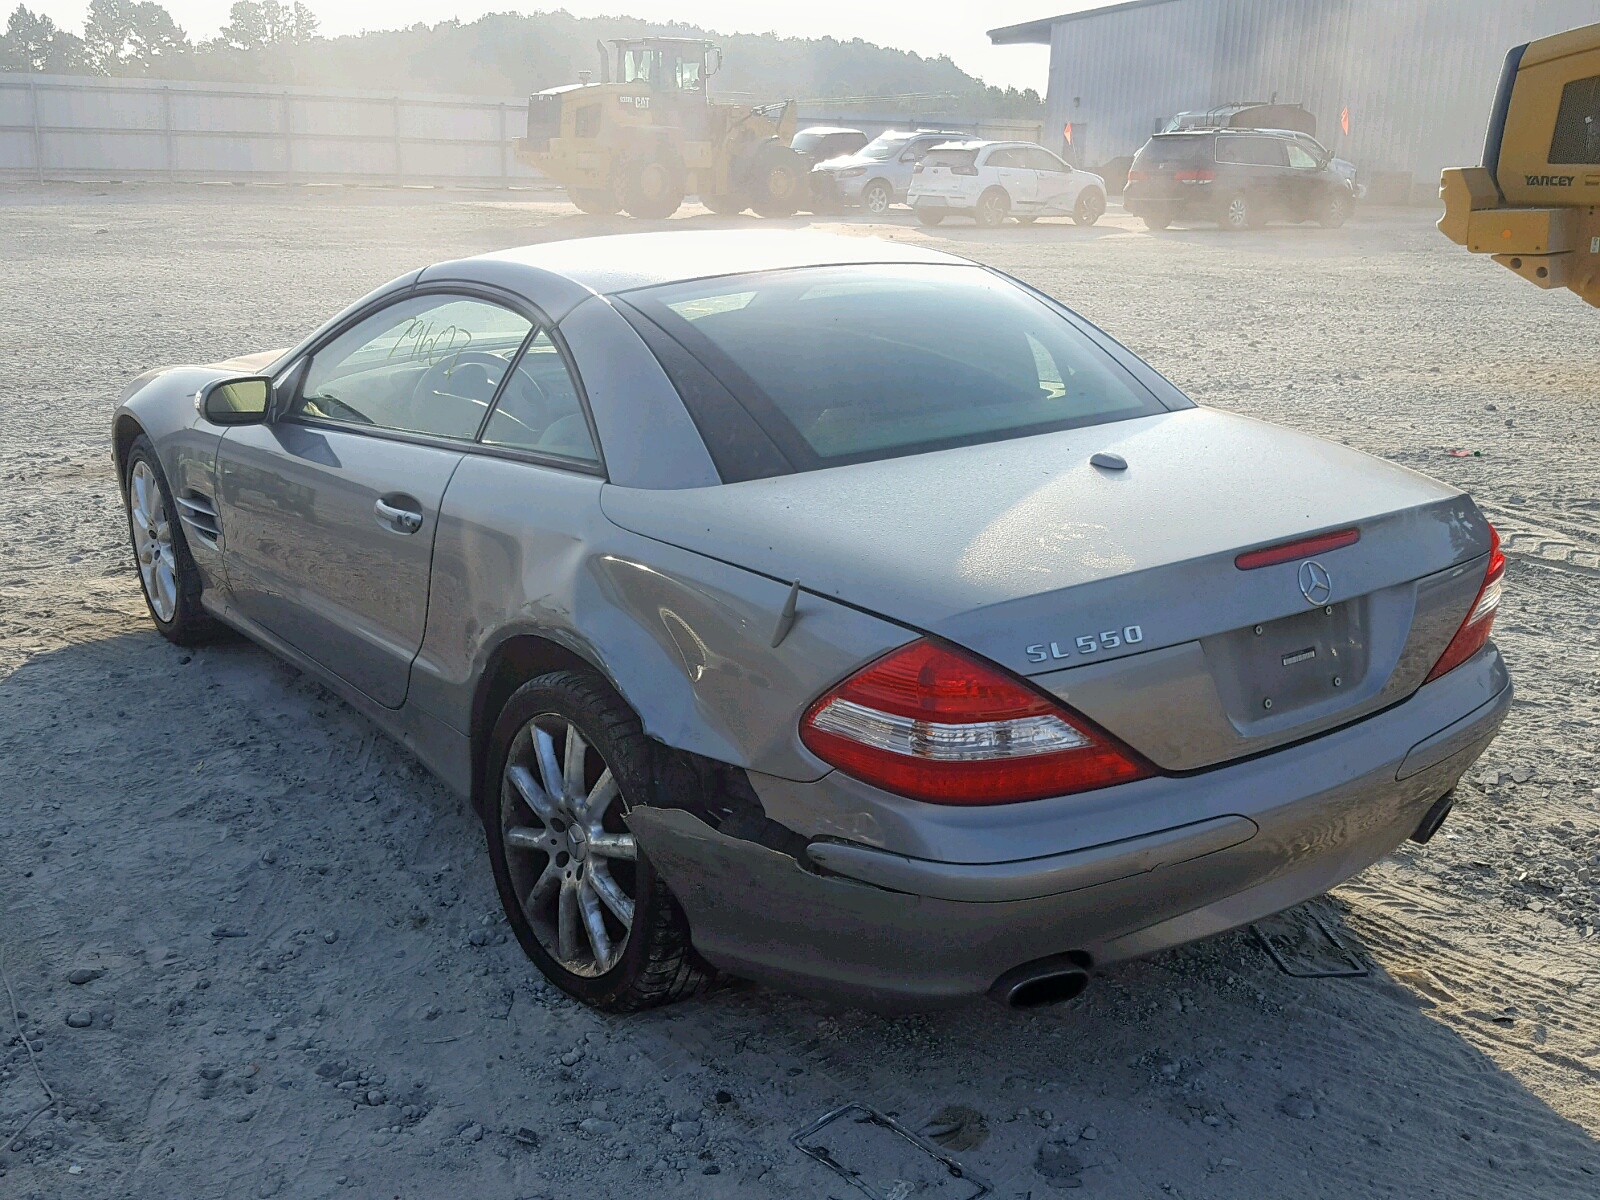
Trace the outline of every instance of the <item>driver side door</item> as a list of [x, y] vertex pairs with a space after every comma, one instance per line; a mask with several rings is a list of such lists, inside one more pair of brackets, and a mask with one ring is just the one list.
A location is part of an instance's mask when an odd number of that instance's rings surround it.
[[391, 302], [335, 335], [289, 373], [282, 410], [271, 423], [230, 428], [219, 447], [216, 463], [218, 513], [231, 605], [235, 611], [386, 707], [398, 708], [406, 698], [410, 668], [423, 639], [436, 522], [448, 481], [484, 423], [507, 372], [533, 327], [528, 318], [486, 298], [434, 291]]

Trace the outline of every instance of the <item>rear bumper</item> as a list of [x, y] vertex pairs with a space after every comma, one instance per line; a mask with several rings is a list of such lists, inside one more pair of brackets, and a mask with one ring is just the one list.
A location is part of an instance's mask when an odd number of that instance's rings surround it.
[[[904, 1008], [950, 1003], [985, 993], [998, 976], [1024, 963], [1075, 950], [1107, 965], [1242, 926], [1322, 893], [1364, 869], [1403, 842], [1491, 741], [1511, 704], [1511, 684], [1493, 647], [1394, 709], [1306, 743], [1189, 777], [1149, 780], [1076, 798], [1095, 811], [1079, 821], [1060, 808], [1056, 844], [1042, 843], [1038, 827], [1014, 821], [1013, 855], [976, 863], [923, 859], [833, 837], [812, 839], [804, 862], [766, 847], [730, 838], [678, 810], [638, 809], [630, 818], [645, 849], [688, 913], [696, 946], [709, 960], [736, 973], [876, 1007]], [[770, 811], [792, 807], [794, 790], [839, 788], [833, 774], [808, 786], [753, 779]], [[1132, 832], [1118, 810], [1140, 814], [1145, 828]], [[1156, 809], [1134, 797], [1155, 792]], [[997, 825], [1014, 815], [993, 809]], [[861, 813], [863, 833], [871, 828], [871, 814]]]

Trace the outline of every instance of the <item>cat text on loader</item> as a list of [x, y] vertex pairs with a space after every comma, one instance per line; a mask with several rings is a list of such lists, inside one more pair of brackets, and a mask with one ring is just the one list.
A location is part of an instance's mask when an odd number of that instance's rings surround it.
[[1490, 254], [1495, 260], [1541, 288], [1567, 288], [1600, 308], [1600, 23], [1545, 38], [1511, 50], [1507, 58], [1490, 121], [1482, 167], [1444, 171], [1440, 190], [1446, 209], [1439, 230], [1473, 252]]
[[573, 202], [586, 213], [616, 213], [620, 208], [636, 218], [661, 219], [672, 215], [691, 191], [716, 213], [736, 213], [750, 207], [765, 217], [791, 216], [806, 199], [808, 163], [788, 147], [798, 121], [794, 101], [754, 108], [713, 102], [707, 96], [707, 79], [721, 66], [721, 51], [702, 40], [653, 37], [613, 41], [613, 57], [600, 45], [601, 82], [595, 83], [580, 71], [581, 83], [550, 89], [530, 97], [528, 136], [516, 142], [517, 158], [566, 187]]

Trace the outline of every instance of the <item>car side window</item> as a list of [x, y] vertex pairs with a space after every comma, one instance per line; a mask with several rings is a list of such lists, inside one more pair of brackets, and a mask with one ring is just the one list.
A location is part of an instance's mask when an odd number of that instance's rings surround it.
[[1022, 151], [1026, 165], [1035, 170], [1048, 173], [1061, 174], [1069, 173], [1071, 169], [1063, 161], [1047, 150], [1039, 148]]
[[991, 152], [984, 166], [998, 168], [1010, 168], [1019, 166], [1017, 152], [1012, 149], [998, 149]]
[[471, 440], [476, 436], [500, 382], [532, 327], [530, 321], [498, 304], [460, 296], [431, 294], [414, 296], [383, 308], [334, 339], [315, 354], [290, 415], [376, 428]]
[[1316, 170], [1319, 166], [1318, 160], [1300, 145], [1291, 143], [1288, 147], [1288, 159], [1290, 167], [1303, 170]]
[[1216, 138], [1216, 161], [1224, 164], [1267, 166], [1283, 166], [1286, 162], [1283, 142], [1265, 137], [1237, 136], [1225, 136]]
[[574, 380], [564, 359], [547, 330], [540, 330], [516, 363], [480, 439], [486, 445], [522, 449], [597, 465], [599, 458]]

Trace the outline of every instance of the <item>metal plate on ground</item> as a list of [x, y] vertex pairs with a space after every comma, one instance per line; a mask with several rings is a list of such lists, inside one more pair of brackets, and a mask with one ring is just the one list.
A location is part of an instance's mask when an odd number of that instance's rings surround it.
[[1354, 952], [1345, 946], [1316, 909], [1310, 906], [1302, 906], [1249, 925], [1251, 932], [1281, 972], [1295, 978], [1351, 978], [1368, 976], [1369, 969]]
[[792, 1136], [791, 1143], [803, 1153], [828, 1167], [871, 1200], [902, 1200], [913, 1195], [931, 1200], [977, 1200], [990, 1194], [991, 1186], [943, 1149], [884, 1114], [861, 1104], [850, 1104], [831, 1111]]

